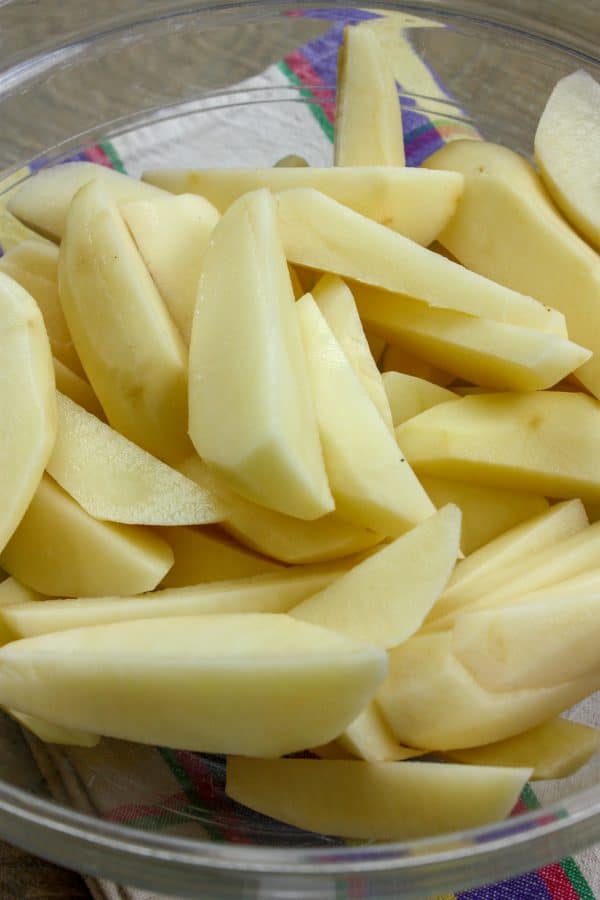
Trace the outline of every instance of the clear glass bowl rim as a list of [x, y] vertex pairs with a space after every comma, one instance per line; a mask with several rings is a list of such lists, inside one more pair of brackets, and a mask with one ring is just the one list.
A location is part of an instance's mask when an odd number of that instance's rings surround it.
[[[496, 877], [530, 869], [557, 858], [555, 838], [560, 839], [560, 855], [575, 852], [600, 840], [600, 784], [574, 794], [553, 804], [489, 826], [410, 842], [381, 843], [361, 846], [296, 849], [234, 845], [157, 834], [102, 820], [41, 798], [0, 780], [0, 834], [22, 847], [70, 866], [76, 865], [69, 840], [82, 852], [82, 870], [103, 875], [116, 868], [109, 860], [137, 861], [155, 871], [162, 865], [192, 872], [312, 876], [362, 876], [452, 866], [457, 881], [467, 880], [466, 871], [477, 861], [478, 868], [488, 859]], [[163, 2], [145, 4], [143, 13], [109, 16], [95, 25], [29, 48], [26, 57], [4, 58], [8, 65], [0, 69], [0, 95], [20, 89], [82, 49], [128, 30], [156, 23], [163, 18], [195, 14], [209, 17], [236, 13], [236, 21], [256, 21], [291, 8], [344, 8], [353, 5], [347, 0], [331, 0], [327, 3], [302, 0], [214, 0], [209, 4]], [[470, 0], [398, 3], [382, 0], [375, 4], [378, 9], [401, 10], [513, 34], [572, 56], [581, 63], [600, 64], [596, 46], [581, 36], [563, 32], [559, 41], [555, 30], [536, 20], [535, 26], [506, 11], [494, 10], [494, 16], [480, 15], [481, 4]], [[498, 863], [503, 851], [527, 851], [519, 867]], [[88, 136], [86, 132], [52, 149], [53, 154]], [[149, 110], [140, 113], [140, 123], [147, 124]], [[203, 96], [227, 93], [221, 89]], [[95, 857], [92, 864], [87, 857], [90, 850]], [[130, 125], [138, 118], [128, 117]]]

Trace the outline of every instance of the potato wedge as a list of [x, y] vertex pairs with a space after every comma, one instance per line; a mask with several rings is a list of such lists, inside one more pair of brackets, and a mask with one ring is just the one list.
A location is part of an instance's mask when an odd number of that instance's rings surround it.
[[312, 290], [313, 298], [359, 379], [385, 423], [392, 432], [393, 424], [389, 401], [383, 384], [382, 377], [374, 360], [364, 332], [352, 293], [342, 279], [333, 275], [324, 275]]
[[42, 314], [53, 356], [78, 375], [84, 375], [82, 366], [72, 341], [60, 302], [58, 291], [58, 248], [49, 242], [37, 240], [28, 240], [21, 243], [0, 258], [0, 270], [14, 279], [34, 298]]
[[565, 216], [596, 248], [600, 250], [600, 190], [597, 177], [599, 163], [598, 148], [600, 141], [600, 84], [583, 69], [557, 81], [539, 121], [535, 137], [535, 158], [546, 187]]
[[56, 408], [54, 378], [51, 353], [41, 314], [34, 300], [15, 280], [0, 272], [0, 343], [2, 350], [0, 361], [0, 418], [4, 435], [0, 457], [0, 468], [2, 475], [0, 482], [0, 550], [5, 547], [21, 520], [37, 488], [51, 452], [56, 433]]
[[[504, 393], [468, 396], [430, 409], [397, 428], [396, 434], [406, 456], [417, 472], [558, 498], [579, 498], [596, 503], [600, 498], [600, 472], [597, 463], [600, 452], [600, 405], [591, 396], [576, 393], [547, 391], [527, 394]], [[573, 442], [577, 435], [576, 452]]]
[[417, 631], [446, 586], [459, 552], [461, 514], [456, 506], [449, 505], [392, 543], [378, 551], [320, 592], [308, 597], [290, 612], [293, 617], [329, 628], [387, 649], [396, 646], [406, 640]]
[[49, 601], [45, 603], [33, 602], [19, 602], [19, 612], [14, 615], [0, 606], [0, 619], [13, 634], [23, 638], [76, 628], [140, 619], [181, 617], [214, 614], [257, 613], [285, 613], [309, 596], [321, 590], [345, 573], [348, 569], [343, 565], [330, 564], [286, 569], [281, 571], [232, 580], [177, 588], [162, 589], [137, 596], [103, 597], [91, 597]]
[[380, 366], [383, 373], [391, 371], [409, 375], [428, 381], [437, 386], [445, 387], [455, 382], [455, 376], [442, 370], [431, 364], [409, 353], [403, 348], [396, 345], [386, 343], [383, 338], [379, 338], [384, 344], [385, 348], [380, 361]]
[[104, 421], [105, 417], [101, 406], [89, 383], [70, 369], [63, 363], [54, 357], [53, 364], [55, 380], [57, 391], [68, 397], [75, 403], [87, 410], [91, 414]]
[[336, 740], [336, 744], [349, 753], [351, 757], [362, 759], [373, 762], [384, 762], [408, 760], [422, 755], [422, 751], [400, 745], [393, 736], [378, 707], [375, 702], [371, 701], [360, 714], [345, 730]]
[[439, 307], [564, 336], [566, 327], [562, 316], [528, 296], [516, 292], [480, 276], [361, 215], [313, 189], [299, 189], [283, 191], [275, 195], [279, 225], [285, 253], [290, 262], [323, 270]]
[[59, 289], [62, 306], [73, 340], [91, 384], [112, 426], [144, 449], [163, 460], [174, 461], [189, 455], [191, 447], [187, 434], [186, 392], [187, 365], [184, 345], [169, 315], [104, 182], [100, 179], [87, 184], [78, 192], [70, 206], [59, 258]]
[[456, 395], [451, 391], [418, 377], [395, 371], [385, 371], [382, 377], [384, 387], [391, 411], [393, 426], [396, 427], [409, 419], [430, 408], [441, 403], [454, 399]]
[[527, 160], [505, 147], [480, 141], [453, 141], [428, 159], [425, 165], [433, 169], [457, 171], [465, 175], [465, 192], [453, 219], [440, 235], [440, 241], [467, 267], [506, 286], [534, 297], [543, 303], [560, 310], [566, 318], [570, 339], [591, 348], [594, 355], [577, 373], [583, 384], [596, 396], [600, 396], [600, 348], [597, 337], [600, 333], [600, 261], [597, 254], [575, 233], [558, 213], [537, 174]]
[[104, 166], [88, 162], [70, 162], [41, 170], [26, 180], [10, 198], [8, 208], [13, 215], [36, 231], [59, 243], [64, 234], [69, 206], [78, 190], [94, 179], [100, 179], [114, 201], [119, 204], [131, 201], [164, 196], [158, 189]]
[[173, 566], [161, 583], [161, 587], [181, 587], [209, 582], [228, 580], [279, 571], [283, 568], [277, 563], [249, 550], [219, 529], [208, 526], [202, 528], [182, 527], [161, 527], [158, 532], [171, 548], [175, 559]]
[[[215, 753], [238, 752], [273, 757], [329, 741], [356, 717], [385, 676], [387, 662], [383, 651], [283, 615], [250, 614], [140, 620], [71, 630], [18, 641], [0, 649], [0, 702], [31, 715], [41, 715], [62, 726], [150, 744]], [[236, 715], [231, 715], [231, 698], [236, 697]]]
[[129, 202], [120, 206], [120, 212], [132, 234], [137, 247], [186, 345], [190, 342], [193, 315], [196, 303], [203, 258], [211, 233], [219, 218], [217, 210], [204, 198], [189, 194], [176, 197], [166, 194], [159, 197]]
[[600, 687], [600, 674], [589, 675], [554, 687], [498, 692], [486, 691], [452, 653], [452, 637], [450, 632], [417, 635], [389, 653], [390, 671], [387, 679], [377, 693], [376, 700], [395, 737], [400, 743], [422, 749], [443, 751], [486, 744], [506, 739], [534, 727], [564, 711]]
[[[233, 490], [250, 500], [274, 510], [303, 519], [313, 520], [333, 510], [334, 504], [327, 480], [289, 274], [277, 230], [274, 201], [266, 189], [246, 195], [231, 207], [217, 225], [204, 260], [190, 347], [189, 432], [198, 454], [219, 473]], [[231, 266], [231, 253], [237, 253], [236, 266]]]
[[227, 506], [227, 515], [222, 525], [226, 531], [246, 546], [288, 564], [310, 563], [338, 559], [373, 547], [382, 541], [382, 535], [348, 523], [334, 513], [309, 522], [279, 513], [248, 501], [229, 490], [220, 477], [209, 471], [203, 462], [196, 456], [188, 459], [178, 468], [191, 479], [215, 492]]
[[100, 596], [108, 594], [129, 595], [151, 590], [163, 579], [173, 562], [173, 555], [168, 545], [152, 532], [141, 527], [102, 522], [91, 517], [48, 476], [44, 475], [18, 527], [0, 556], [0, 565], [22, 583], [47, 596]]
[[[297, 188], [313, 188], [361, 214], [402, 234], [419, 244], [426, 246], [430, 244], [450, 220], [457, 206], [462, 190], [462, 177], [454, 173], [433, 173], [415, 168], [397, 168], [385, 166], [356, 167], [239, 169], [159, 170], [145, 173], [144, 180], [177, 194], [190, 192], [206, 197], [223, 214], [233, 202], [246, 193], [262, 188], [267, 188], [274, 192]], [[307, 291], [313, 285], [305, 285]]]
[[423, 476], [421, 481], [425, 490], [436, 507], [440, 508], [449, 503], [457, 504], [462, 513], [461, 550], [467, 556], [520, 523], [530, 519], [548, 510], [549, 504], [545, 497], [481, 486], [473, 484], [428, 476]]
[[410, 763], [296, 759], [264, 760], [236, 757], [228, 759], [226, 793], [236, 801], [264, 814], [303, 829], [350, 838], [385, 840], [409, 840], [481, 825], [504, 818], [515, 805], [531, 771], [525, 767], [515, 769], [418, 762]]
[[493, 390], [533, 391], [551, 387], [590, 358], [591, 352], [561, 336], [513, 324], [500, 322], [448, 309], [433, 308], [426, 303], [382, 290], [356, 285], [354, 291], [358, 310], [366, 328], [431, 364], [456, 376]]
[[399, 167], [405, 166], [403, 130], [401, 112], [396, 81], [380, 44], [373, 32], [351, 26], [345, 28], [343, 43], [339, 50], [337, 83], [334, 156], [335, 166], [381, 165]]
[[46, 467], [53, 479], [79, 503], [88, 514], [100, 520], [130, 524], [175, 526], [213, 523], [224, 519], [225, 507], [216, 496], [139, 447], [65, 396], [57, 392], [58, 423], [56, 441]]
[[450, 762], [454, 762], [473, 765], [512, 766], [532, 768], [531, 781], [562, 778], [572, 775], [587, 762], [600, 748], [600, 730], [562, 718], [556, 718], [504, 741], [467, 749], [447, 751], [444, 755]]
[[11, 717], [17, 721], [26, 730], [45, 743], [92, 748], [97, 746], [100, 741], [100, 736], [86, 732], [70, 729], [66, 729], [41, 719], [11, 709], [7, 711]]
[[405, 462], [393, 436], [385, 425], [328, 324], [311, 295], [307, 293], [296, 305], [315, 406], [326, 470], [338, 513], [352, 523], [391, 536], [396, 536], [433, 513], [434, 508], [411, 469]]
[[41, 594], [23, 585], [14, 578], [9, 577], [0, 583], [0, 646], [5, 644], [15, 639], [16, 633], [1, 617], [1, 611], [6, 607], [23, 604], [32, 604], [45, 599]]

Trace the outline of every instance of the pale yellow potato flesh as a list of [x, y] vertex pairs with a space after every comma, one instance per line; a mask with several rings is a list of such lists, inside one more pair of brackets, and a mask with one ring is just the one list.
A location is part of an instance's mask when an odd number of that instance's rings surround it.
[[297, 188], [312, 188], [365, 216], [425, 246], [429, 245], [449, 222], [456, 209], [461, 195], [463, 183], [462, 176], [456, 173], [427, 172], [423, 169], [379, 166], [362, 166], [358, 167], [233, 169], [226, 168], [200, 170], [159, 170], [145, 174], [144, 179], [176, 194], [189, 192], [204, 196], [223, 214], [233, 202], [246, 193], [263, 187], [275, 192]]
[[70, 205], [59, 257], [59, 290], [65, 318], [86, 373], [112, 427], [154, 455], [171, 462], [184, 458], [192, 451], [187, 432], [187, 363], [183, 342], [172, 321], [103, 180], [99, 179], [82, 187]]
[[385, 373], [389, 371], [398, 372], [422, 379], [441, 387], [449, 385], [455, 380], [454, 376], [419, 358], [407, 352], [405, 348], [395, 345], [386, 343], [383, 338], [378, 339], [384, 342], [385, 348], [380, 363], [382, 372]]
[[538, 725], [564, 711], [600, 687], [600, 673], [595, 673], [554, 687], [497, 692], [486, 691], [452, 653], [452, 636], [450, 632], [416, 635], [389, 653], [390, 672], [387, 679], [377, 693], [376, 701], [398, 742], [426, 750], [438, 751], [482, 745], [506, 739]]
[[396, 427], [409, 419], [438, 404], [454, 399], [456, 395], [451, 391], [444, 388], [425, 379], [397, 371], [387, 371], [383, 373], [382, 380], [391, 411], [393, 427]]
[[570, 339], [589, 347], [595, 354], [576, 374], [583, 384], [596, 396], [600, 396], [600, 347], [597, 336], [600, 332], [600, 258], [569, 226], [559, 214], [534, 169], [525, 159], [507, 148], [479, 141], [455, 141], [445, 146], [425, 163], [433, 169], [458, 171], [465, 176], [465, 190], [456, 214], [438, 239], [468, 268], [511, 288], [532, 296], [565, 314]]
[[220, 530], [209, 526], [198, 528], [180, 526], [182, 527], [163, 527], [158, 530], [159, 535], [170, 545], [174, 555], [174, 564], [161, 583], [161, 587], [180, 587], [216, 581], [247, 577], [268, 572], [274, 572], [282, 569], [279, 564], [249, 550]]
[[336, 166], [378, 165], [401, 167], [405, 165], [403, 130], [401, 112], [395, 77], [379, 42], [373, 32], [353, 27], [346, 27], [338, 58], [338, 63], [334, 152], [334, 162]]
[[137, 247], [185, 343], [189, 345], [203, 257], [212, 231], [219, 219], [219, 214], [213, 205], [202, 197], [187, 194], [177, 197], [167, 194], [150, 199], [133, 201], [120, 206], [120, 211], [133, 236]]
[[519, 767], [523, 766], [532, 769], [531, 780], [540, 780], [564, 778], [573, 774], [585, 764], [600, 748], [600, 730], [561, 718], [557, 718], [503, 741], [479, 747], [447, 751], [444, 755], [449, 761], [466, 764]]
[[291, 616], [365, 640], [387, 649], [403, 643], [417, 631], [445, 588], [459, 553], [461, 515], [457, 506], [449, 505], [395, 541], [376, 552], [328, 587], [305, 600], [291, 611]]
[[579, 499], [555, 504], [545, 511], [505, 532], [458, 563], [450, 580], [449, 585], [426, 621], [437, 627], [445, 627], [451, 620], [447, 618], [464, 605], [477, 601], [489, 591], [503, 590], [507, 580], [507, 572], [529, 572], [529, 561], [543, 555], [543, 560], [554, 553], [554, 548], [576, 535], [587, 533], [588, 523], [584, 507]]
[[[216, 753], [237, 753], [274, 757], [332, 740], [357, 716], [386, 675], [386, 653], [367, 644], [278, 614], [243, 614], [142, 620], [69, 630], [14, 642], [0, 649], [0, 703], [28, 714], [41, 716], [61, 726], [149, 744]], [[232, 715], [231, 697], [235, 697], [235, 715]]]
[[168, 545], [149, 530], [141, 527], [99, 521], [90, 516], [48, 476], [44, 475], [16, 531], [0, 555], [0, 565], [22, 583], [48, 596], [100, 596], [110, 594], [130, 595], [155, 589], [173, 563], [173, 555]]
[[100, 736], [86, 732], [73, 729], [67, 729], [38, 718], [11, 709], [7, 711], [11, 717], [40, 740], [46, 743], [91, 748], [96, 747], [100, 741]]
[[559, 335], [450, 310], [433, 307], [424, 302], [375, 288], [356, 285], [354, 292], [361, 319], [370, 332], [375, 333], [435, 366], [456, 376], [493, 390], [534, 391], [551, 387], [590, 358], [591, 352]]
[[159, 189], [104, 166], [84, 161], [66, 163], [42, 170], [26, 180], [11, 197], [8, 203], [8, 209], [13, 215], [36, 231], [58, 242], [64, 237], [69, 206], [78, 190], [94, 179], [100, 179], [116, 203], [122, 203], [138, 200], [157, 198], [164, 195]]
[[373, 762], [400, 761], [414, 758], [422, 755], [422, 751], [400, 745], [395, 739], [375, 702], [371, 701], [359, 715], [336, 740], [336, 744], [349, 753], [351, 757], [362, 759]]
[[386, 425], [393, 431], [392, 415], [389, 402], [382, 379], [369, 347], [352, 293], [343, 280], [334, 275], [325, 275], [317, 283], [311, 292], [317, 305], [355, 372]]
[[70, 369], [54, 356], [53, 363], [55, 380], [57, 391], [67, 396], [74, 402], [98, 418], [104, 420], [105, 416], [101, 406], [89, 383]]
[[138, 619], [181, 617], [214, 614], [259, 613], [286, 613], [308, 596], [321, 590], [346, 572], [345, 565], [326, 564], [286, 569], [279, 572], [192, 586], [161, 589], [136, 596], [114, 596], [60, 599], [45, 602], [20, 602], [18, 612], [14, 615], [0, 607], [0, 619], [12, 633], [24, 638], [70, 629]]
[[46, 468], [53, 479], [79, 503], [88, 514], [98, 519], [126, 524], [177, 526], [214, 523], [225, 518], [225, 507], [214, 494], [200, 486], [129, 440], [67, 397], [57, 392], [58, 419], [56, 440]]
[[236, 757], [228, 759], [226, 793], [236, 801], [264, 814], [303, 829], [350, 838], [385, 840], [409, 840], [478, 826], [504, 818], [515, 805], [531, 771], [527, 768], [499, 768], [420, 762], [368, 762], [356, 760], [326, 760], [292, 759], [266, 760]]
[[53, 356], [78, 375], [84, 375], [82, 366], [72, 341], [60, 302], [58, 291], [58, 248], [49, 242], [37, 240], [27, 240], [5, 253], [0, 259], [0, 270], [14, 279], [34, 298], [42, 314]]
[[2, 423], [3, 437], [0, 458], [0, 551], [5, 546], [19, 525], [38, 486], [52, 449], [56, 433], [56, 411], [55, 388], [51, 351], [40, 311], [33, 298], [13, 279], [0, 272], [0, 345], [2, 349], [0, 360], [0, 419]]
[[600, 166], [600, 84], [584, 70], [578, 70], [557, 82], [549, 98], [539, 121], [535, 137], [535, 158], [546, 187], [565, 216], [596, 248], [600, 250], [600, 183], [598, 177]]
[[434, 508], [398, 447], [392, 434], [384, 423], [344, 352], [311, 295], [307, 293], [295, 306], [305, 351], [306, 363], [312, 389], [326, 470], [338, 513], [352, 523], [395, 537], [432, 514]]
[[[197, 452], [209, 466], [213, 467], [233, 490], [252, 501], [279, 512], [311, 521], [333, 510], [334, 504], [328, 484], [289, 274], [278, 232], [274, 201], [266, 189], [246, 195], [232, 205], [216, 226], [204, 259], [190, 346], [189, 402], [189, 432]], [[232, 247], [236, 253], [236, 266], [231, 265]]]
[[383, 539], [381, 535], [348, 523], [334, 512], [313, 521], [307, 521], [279, 513], [251, 502], [230, 491], [219, 476], [209, 470], [198, 457], [191, 457], [180, 466], [181, 471], [201, 485], [215, 492], [227, 506], [226, 520], [221, 524], [224, 529], [246, 546], [282, 562], [290, 564], [314, 563], [346, 557], [375, 546]]
[[506, 608], [473, 611], [469, 609], [457, 615], [453, 627], [453, 650], [459, 660], [467, 667], [479, 684], [491, 691], [508, 691], [524, 688], [542, 688], [554, 686], [600, 670], [598, 648], [600, 640], [600, 592], [591, 594], [569, 595], [561, 599], [518, 602]]
[[432, 306], [461, 312], [564, 336], [565, 326], [563, 317], [530, 297], [491, 281], [419, 245], [396, 232], [357, 213], [314, 189], [298, 189], [283, 191], [275, 195], [280, 232], [286, 257], [290, 262], [333, 273], [426, 303]]
[[373, 358], [378, 366], [381, 362], [387, 346], [386, 342], [381, 338], [365, 331], [365, 335]]
[[[6, 607], [25, 604], [32, 604], [47, 598], [22, 584], [12, 577], [8, 577], [4, 581], [0, 583], [0, 611]], [[0, 614], [0, 646], [5, 644], [15, 639], [16, 632], [2, 619]]]
[[489, 488], [464, 482], [456, 481], [429, 476], [423, 476], [420, 481], [437, 509], [451, 502], [459, 507], [462, 513], [461, 550], [467, 556], [520, 523], [530, 519], [548, 510], [549, 504], [545, 497], [500, 489]]
[[468, 396], [430, 409], [400, 426], [395, 432], [407, 459], [419, 474], [428, 474], [490, 486], [545, 495], [556, 498], [579, 498], [593, 502], [600, 500], [600, 471], [598, 465], [600, 450], [600, 406], [594, 398], [584, 394], [545, 391], [526, 394], [506, 393]]

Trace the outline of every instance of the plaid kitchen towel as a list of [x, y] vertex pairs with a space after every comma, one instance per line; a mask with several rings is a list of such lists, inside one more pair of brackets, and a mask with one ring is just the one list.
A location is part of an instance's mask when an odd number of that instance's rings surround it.
[[[365, 9], [302, 10], [296, 14], [324, 20], [324, 33], [263, 72], [236, 86], [238, 104], [234, 108], [221, 109], [222, 98], [202, 99], [186, 106], [185, 116], [156, 123], [86, 149], [78, 157], [138, 175], [145, 169], [169, 165], [184, 167], [273, 164], [272, 149], [276, 135], [283, 152], [304, 155], [311, 165], [331, 165], [337, 56], [345, 24], [362, 24], [375, 30], [393, 65], [401, 98], [407, 164], [417, 165], [446, 142], [461, 137], [478, 137], [477, 131], [415, 49], [418, 30], [440, 25], [409, 14], [391, 13], [383, 17]], [[94, 749], [65, 748], [47, 745], [28, 735], [31, 748], [55, 798], [112, 822], [190, 838], [203, 838], [249, 844], [261, 842], [261, 815], [249, 815], [224, 795], [224, 762], [222, 758], [104, 740]], [[534, 872], [497, 884], [444, 896], [444, 900], [590, 900], [600, 896], [600, 859], [593, 849], [578, 858], [559, 861]], [[150, 893], [89, 879], [90, 891], [100, 900], [154, 900]], [[8, 228], [6, 212], [0, 209], [0, 228], [12, 241], [22, 239], [22, 227], [13, 220]], [[524, 791], [518, 811], [540, 807], [539, 798], [530, 786]], [[600, 725], [600, 715], [592, 700], [578, 709], [585, 721]], [[279, 843], [298, 845], [300, 832], [281, 825]], [[305, 102], [278, 104], [270, 101], [290, 98], [290, 87], [296, 87]], [[536, 790], [545, 803], [554, 800], [551, 782]], [[347, 898], [371, 896], [348, 887]], [[323, 847], [334, 843], [322, 837]], [[42, 158], [32, 168], [45, 164]]]

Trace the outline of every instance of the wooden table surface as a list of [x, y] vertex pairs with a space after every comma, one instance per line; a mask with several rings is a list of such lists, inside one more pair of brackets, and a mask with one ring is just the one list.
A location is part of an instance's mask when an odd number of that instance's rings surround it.
[[[0, 842], [0, 899], [5, 900], [91, 900], [92, 895], [81, 877], [30, 855], [5, 843]], [[37, 41], [53, 34], [76, 28], [83, 21], [82, 14], [89, 16], [89, 2], [74, 3], [63, 0], [42, 0], [38, 3], [25, 2], [9, 5], [0, 10], [0, 50], [8, 48], [15, 53]], [[482, 3], [487, 13], [493, 15], [496, 8], [502, 12], [516, 11], [534, 21], [539, 20], [556, 29], [555, 33], [566, 39], [567, 32], [580, 36], [600, 48], [600, 0], [512, 0]], [[20, 784], [36, 792], [44, 793], [44, 785], [19, 729], [6, 719], [0, 722], [0, 743], [11, 750], [0, 763], [0, 776], [13, 784], [17, 778]], [[234, 52], [224, 52], [223, 59], [227, 74], [236, 73], [242, 62], [243, 75], [260, 70], [275, 60], [268, 44], [257, 45], [255, 39], [246, 46], [243, 42], [235, 46]], [[138, 0], [96, 0], [93, 13], [116, 11], [120, 13], [136, 7]], [[6, 37], [9, 22], [14, 38], [8, 43], [3, 41], [3, 28]], [[3, 130], [1, 143], [5, 149], [10, 140]], [[465, 77], [473, 78], [476, 74], [469, 70]]]

